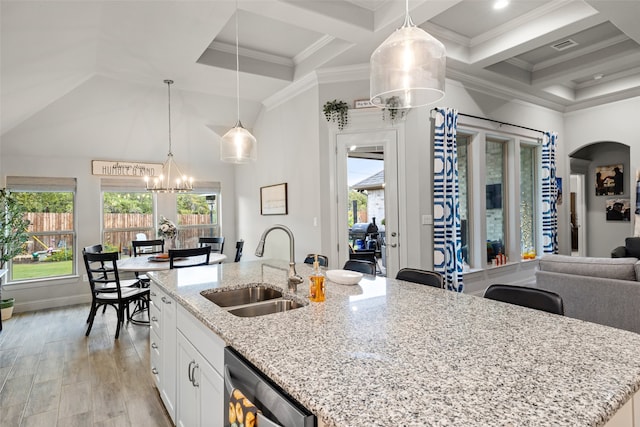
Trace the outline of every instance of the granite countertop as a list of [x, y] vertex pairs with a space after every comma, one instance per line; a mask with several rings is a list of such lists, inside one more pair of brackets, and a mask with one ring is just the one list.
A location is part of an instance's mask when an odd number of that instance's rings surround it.
[[[545, 426], [602, 426], [640, 387], [640, 335], [625, 331], [476, 297], [390, 279], [366, 277], [356, 286], [347, 286], [326, 282], [327, 300], [287, 312], [252, 318], [235, 317], [199, 295], [201, 290], [241, 287], [260, 282], [286, 288], [286, 261], [267, 260], [215, 265], [150, 273], [151, 278], [224, 340], [329, 426]], [[299, 286], [295, 299], [307, 300], [307, 283]], [[298, 273], [305, 278], [312, 271], [308, 265], [297, 264]]]

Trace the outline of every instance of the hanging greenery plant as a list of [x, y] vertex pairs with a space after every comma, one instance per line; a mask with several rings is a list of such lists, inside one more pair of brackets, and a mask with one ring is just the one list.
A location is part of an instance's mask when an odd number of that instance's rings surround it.
[[332, 101], [327, 101], [324, 105], [323, 110], [325, 117], [328, 122], [331, 121], [337, 123], [339, 130], [343, 130], [348, 123], [348, 112], [349, 108], [347, 103], [343, 101], [334, 100]]
[[393, 124], [398, 119], [404, 119], [408, 110], [406, 109], [395, 108], [400, 105], [399, 97], [395, 96], [388, 99], [388, 107], [382, 109], [383, 120], [387, 120], [387, 116]]

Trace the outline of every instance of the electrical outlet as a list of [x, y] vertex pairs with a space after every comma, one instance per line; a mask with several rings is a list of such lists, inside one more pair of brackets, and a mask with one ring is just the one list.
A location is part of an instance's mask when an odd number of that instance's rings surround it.
[[82, 280], [83, 282], [87, 282], [89, 281], [88, 276], [87, 274], [83, 274], [82, 276]]

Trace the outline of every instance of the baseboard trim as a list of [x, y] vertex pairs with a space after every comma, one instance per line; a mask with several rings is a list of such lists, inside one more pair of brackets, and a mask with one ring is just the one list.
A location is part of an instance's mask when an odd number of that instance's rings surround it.
[[75, 296], [71, 296], [31, 301], [21, 304], [17, 299], [14, 308], [14, 313], [36, 311], [53, 308], [56, 308], [73, 305], [89, 303], [91, 302], [91, 295], [77, 295]]

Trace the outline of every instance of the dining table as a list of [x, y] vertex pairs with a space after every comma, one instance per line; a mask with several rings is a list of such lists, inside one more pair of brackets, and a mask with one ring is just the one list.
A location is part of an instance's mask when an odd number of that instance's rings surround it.
[[[120, 259], [117, 264], [119, 272], [132, 272], [143, 273], [151, 271], [158, 271], [169, 270], [170, 263], [168, 257], [159, 257], [157, 253], [152, 255], [144, 255]], [[209, 264], [215, 264], [224, 262], [227, 257], [226, 255], [217, 253], [210, 253]], [[186, 260], [175, 259], [173, 264], [179, 267]], [[197, 262], [198, 258], [204, 259], [203, 255], [202, 256], [194, 257], [189, 262]]]

